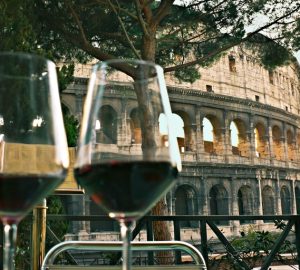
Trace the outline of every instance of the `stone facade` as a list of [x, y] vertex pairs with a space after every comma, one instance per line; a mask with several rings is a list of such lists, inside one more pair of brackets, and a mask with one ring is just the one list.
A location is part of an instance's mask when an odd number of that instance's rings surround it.
[[[170, 75], [166, 74], [169, 95], [173, 112], [183, 120], [184, 138], [178, 138], [183, 164], [183, 169], [176, 184], [166, 196], [166, 201], [171, 214], [217, 215], [222, 214], [227, 215], [300, 214], [300, 101], [299, 65], [295, 62], [271, 71], [266, 70], [254, 56], [237, 46], [224, 55], [209, 68], [201, 68], [201, 79], [192, 84], [179, 82]], [[80, 118], [86, 91], [87, 78], [92, 66], [78, 66], [75, 74], [77, 78], [63, 93], [63, 103], [69, 108], [70, 112]], [[101, 211], [87, 198], [69, 197], [69, 209], [78, 213], [95, 214]], [[95, 238], [96, 228], [99, 225], [99, 235], [102, 231], [119, 230], [115, 224], [94, 224], [87, 222], [74, 225], [72, 233], [76, 234], [84, 229]], [[132, 150], [139, 149], [139, 131], [133, 129], [129, 139], [123, 134], [116, 134], [111, 147], [118, 147], [121, 139], [125, 139]], [[226, 234], [235, 234], [248, 225], [235, 220], [229, 223], [219, 222]], [[189, 240], [199, 234], [197, 222], [186, 222], [181, 224], [184, 229], [183, 238]], [[122, 113], [120, 106], [113, 102], [106, 108], [116, 117]], [[212, 128], [212, 140], [205, 139], [206, 120]], [[269, 229], [271, 225], [258, 221], [250, 226]], [[233, 124], [236, 128], [236, 145], [232, 144]], [[128, 111], [134, 123], [134, 108], [129, 108]]]

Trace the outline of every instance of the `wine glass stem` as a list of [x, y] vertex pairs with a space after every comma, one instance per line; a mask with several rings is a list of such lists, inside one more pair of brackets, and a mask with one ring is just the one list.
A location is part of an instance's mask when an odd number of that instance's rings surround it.
[[4, 224], [4, 243], [3, 266], [3, 270], [14, 270], [15, 268], [15, 259], [14, 261], [15, 255], [15, 248], [17, 232], [17, 225], [15, 224]]
[[134, 225], [135, 222], [133, 221], [120, 221], [121, 237], [123, 244], [122, 256], [123, 260], [122, 266], [122, 270], [130, 270], [131, 268], [131, 247], [132, 233], [132, 229]]

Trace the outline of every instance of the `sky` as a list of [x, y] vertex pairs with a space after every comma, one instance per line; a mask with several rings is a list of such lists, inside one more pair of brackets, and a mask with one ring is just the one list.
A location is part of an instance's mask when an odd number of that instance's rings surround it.
[[[259, 26], [261, 26], [266, 23], [267, 23], [268, 19], [268, 17], [262, 14], [258, 14], [256, 19], [255, 19], [253, 24], [246, 27], [246, 31], [248, 32], [252, 31]], [[176, 0], [174, 3], [174, 4], [181, 5], [185, 2], [186, 3], [190, 2], [192, 0]], [[294, 53], [294, 54], [297, 59], [299, 64], [300, 64], [300, 50]]]

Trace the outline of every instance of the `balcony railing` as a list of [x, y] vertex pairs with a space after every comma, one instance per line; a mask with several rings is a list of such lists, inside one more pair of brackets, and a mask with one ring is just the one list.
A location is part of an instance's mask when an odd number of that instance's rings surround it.
[[[223, 245], [226, 253], [230, 255], [236, 265], [238, 265], [240, 269], [250, 270], [251, 268], [229, 241], [221, 230], [222, 226], [217, 226], [216, 223], [223, 221], [236, 221], [252, 223], [255, 221], [265, 221], [270, 222], [270, 220], [277, 221], [284, 221], [282, 229], [272, 248], [261, 262], [260, 270], [267, 270], [274, 260], [277, 253], [289, 234], [293, 231], [295, 236], [296, 264], [300, 267], [300, 215], [276, 215], [261, 216], [257, 215], [249, 216], [196, 216], [183, 215], [179, 216], [146, 216], [139, 221], [136, 226], [133, 233], [133, 240], [140, 234], [140, 231], [145, 229], [147, 241], [153, 241], [153, 222], [158, 221], [168, 221], [173, 224], [174, 232], [174, 240], [181, 240], [181, 233], [180, 222], [192, 221], [197, 224], [199, 224], [199, 230], [201, 242], [200, 249], [209, 269], [209, 255], [208, 234], [208, 230], [212, 231]], [[106, 216], [80, 216], [58, 215], [48, 215], [46, 219], [51, 220], [85, 221], [109, 221], [110, 219]], [[182, 258], [180, 253], [176, 253], [175, 259], [177, 263], [180, 263]], [[153, 265], [154, 261], [153, 256], [148, 257], [148, 263]], [[49, 227], [48, 233], [52, 234], [52, 233]]]

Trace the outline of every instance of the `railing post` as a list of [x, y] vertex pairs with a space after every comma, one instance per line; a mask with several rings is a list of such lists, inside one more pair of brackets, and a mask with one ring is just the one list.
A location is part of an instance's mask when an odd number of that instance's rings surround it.
[[208, 250], [207, 237], [207, 233], [206, 220], [202, 220], [200, 221], [200, 225], [201, 243], [201, 251], [205, 261], [205, 262], [208, 267]]
[[[174, 240], [178, 240], [179, 241], [181, 240], [180, 231], [180, 221], [176, 220], [174, 220]], [[182, 263], [181, 262], [181, 252], [179, 251], [175, 251], [175, 262], [178, 264]]]
[[[153, 241], [153, 231], [152, 222], [151, 220], [147, 220], [146, 224], [147, 236], [147, 241]], [[148, 264], [150, 265], [154, 265], [154, 255], [153, 251], [150, 251], [148, 254]]]
[[32, 237], [31, 246], [32, 253], [31, 254], [31, 268], [32, 270], [36, 270], [40, 269], [41, 266], [45, 255], [45, 251], [46, 229], [46, 211], [47, 213], [46, 199], [44, 199], [43, 202], [36, 206], [33, 211]]
[[297, 263], [300, 270], [300, 219], [298, 215], [295, 221], [295, 229], [296, 239], [295, 243], [297, 252]]

